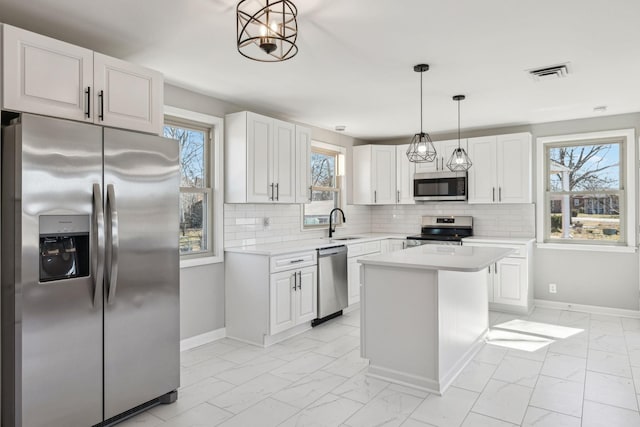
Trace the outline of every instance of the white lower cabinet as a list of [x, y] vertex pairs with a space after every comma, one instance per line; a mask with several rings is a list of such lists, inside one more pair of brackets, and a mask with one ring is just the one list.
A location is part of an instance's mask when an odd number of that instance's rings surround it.
[[352, 258], [348, 258], [347, 266], [348, 274], [348, 306], [359, 302], [360, 298], [360, 265], [358, 262], [358, 257], [354, 257]]
[[348, 293], [348, 305], [359, 303], [360, 299], [360, 269], [361, 265], [357, 260], [364, 256], [373, 255], [381, 253], [383, 245], [381, 240], [367, 242], [348, 244], [347, 261]]
[[489, 278], [488, 285], [488, 290], [489, 302], [494, 303], [527, 306], [527, 270], [526, 259], [507, 257], [489, 266], [488, 271]]
[[302, 323], [310, 321], [316, 318], [317, 308], [317, 267], [307, 267], [302, 269], [271, 274], [270, 285], [270, 333], [273, 335], [291, 328]]
[[227, 251], [225, 255], [225, 325], [227, 336], [242, 341], [262, 346], [271, 345], [310, 328], [310, 322], [317, 317], [317, 256], [315, 250], [278, 255], [255, 254]]
[[[489, 309], [522, 314], [530, 312], [533, 308], [532, 259], [532, 240], [524, 239], [491, 239], [481, 240], [473, 237], [471, 242], [467, 239], [463, 240], [463, 246], [494, 247], [505, 247], [515, 249], [511, 255], [489, 266], [487, 270], [488, 278], [488, 293]], [[489, 242], [496, 241], [496, 243]]]
[[406, 239], [388, 239], [389, 248], [388, 252], [393, 252], [405, 249], [406, 247]]

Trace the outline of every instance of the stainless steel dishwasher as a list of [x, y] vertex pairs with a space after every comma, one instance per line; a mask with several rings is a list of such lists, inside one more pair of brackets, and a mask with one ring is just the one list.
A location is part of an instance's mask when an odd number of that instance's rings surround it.
[[348, 304], [347, 260], [347, 247], [343, 245], [328, 248], [318, 249], [318, 287], [317, 304], [318, 318], [311, 323], [313, 327], [325, 321], [338, 316], [342, 314], [342, 309], [346, 308]]

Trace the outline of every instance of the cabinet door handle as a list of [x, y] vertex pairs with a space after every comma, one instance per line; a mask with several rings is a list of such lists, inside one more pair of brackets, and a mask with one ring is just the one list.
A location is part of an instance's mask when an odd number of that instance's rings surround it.
[[436, 170], [439, 170], [438, 163], [438, 159], [437, 156], [435, 160], [436, 166]]
[[400, 190], [398, 190], [397, 193], [397, 203], [400, 203]]
[[296, 291], [297, 289], [297, 274], [295, 271], [293, 274], [293, 279], [294, 283], [293, 286], [293, 290]]
[[279, 183], [276, 183], [275, 186], [276, 191], [276, 195], [275, 200], [278, 201], [279, 201]]
[[86, 105], [85, 114], [86, 118], [91, 118], [91, 87], [87, 87], [85, 91], [86, 97]]
[[309, 202], [312, 202], [312, 186], [309, 186]]
[[495, 269], [494, 267], [495, 274], [498, 274], [498, 265], [499, 264], [495, 263]]
[[98, 95], [99, 101], [99, 114], [98, 116], [101, 121], [104, 121], [104, 91], [102, 90], [101, 89]]
[[495, 187], [493, 187], [492, 190], [492, 201], [495, 202]]
[[374, 190], [374, 203], [377, 203], [377, 192], [378, 191]]
[[499, 187], [499, 200], [501, 203], [502, 198], [501, 200], [501, 187]]
[[271, 183], [270, 186], [270, 193], [269, 200], [274, 200], [274, 183]]
[[491, 274], [491, 265], [489, 265], [488, 268], [488, 273]]
[[298, 273], [298, 290], [301, 290], [302, 274], [300, 270]]

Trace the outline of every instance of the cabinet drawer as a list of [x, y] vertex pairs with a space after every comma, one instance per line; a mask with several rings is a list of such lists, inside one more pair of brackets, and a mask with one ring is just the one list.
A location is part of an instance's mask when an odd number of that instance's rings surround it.
[[378, 239], [378, 241], [350, 244], [348, 246], [348, 257], [353, 257], [373, 253], [381, 251], [381, 243]]
[[309, 251], [307, 252], [301, 252], [271, 257], [270, 262], [270, 269], [271, 273], [274, 273], [282, 271], [316, 265], [317, 264], [316, 251]]

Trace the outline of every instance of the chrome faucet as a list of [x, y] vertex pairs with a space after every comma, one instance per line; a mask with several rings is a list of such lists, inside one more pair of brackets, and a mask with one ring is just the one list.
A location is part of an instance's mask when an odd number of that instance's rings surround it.
[[339, 211], [342, 215], [342, 221], [346, 223], [346, 218], [342, 209], [338, 208], [335, 208], [330, 212], [329, 217], [329, 233], [328, 237], [331, 238], [333, 233], [335, 232], [335, 228], [333, 225], [332, 220], [333, 214], [335, 211]]

